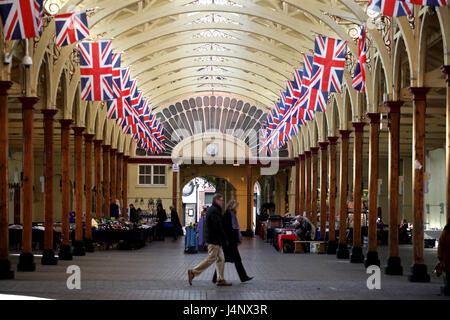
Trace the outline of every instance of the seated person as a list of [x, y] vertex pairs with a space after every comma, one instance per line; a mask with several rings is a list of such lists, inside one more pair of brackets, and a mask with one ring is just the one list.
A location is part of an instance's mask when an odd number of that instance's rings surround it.
[[302, 241], [309, 241], [311, 240], [312, 230], [313, 229], [312, 225], [309, 220], [304, 217], [301, 216], [297, 219], [298, 223], [297, 225], [296, 223], [296, 227], [297, 231], [296, 232], [299, 240]]

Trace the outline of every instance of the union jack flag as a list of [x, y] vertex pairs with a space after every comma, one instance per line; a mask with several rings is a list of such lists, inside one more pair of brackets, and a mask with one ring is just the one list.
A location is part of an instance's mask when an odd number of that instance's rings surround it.
[[328, 92], [334, 92], [341, 93], [342, 82], [344, 71], [347, 48], [347, 42], [343, 40], [339, 40], [328, 37], [320, 36], [316, 36], [313, 69], [318, 69], [318, 81], [314, 84], [314, 88], [317, 89]]
[[125, 68], [121, 68], [121, 80], [122, 92], [121, 96], [125, 99], [124, 102], [126, 102], [131, 108], [131, 87], [132, 83], [130, 79], [131, 71], [129, 67]]
[[404, 1], [394, 0], [370, 0], [368, 7], [370, 10], [381, 13], [386, 16], [395, 17], [399, 17], [409, 15], [411, 15], [413, 11], [413, 4]]
[[124, 114], [124, 109], [127, 105], [131, 109], [131, 100], [129, 100], [130, 90], [130, 70], [127, 66], [127, 68], [120, 68], [120, 85], [121, 93], [119, 97], [113, 100], [107, 101], [107, 115], [108, 119], [118, 119], [119, 125], [122, 120], [123, 122]]
[[279, 119], [279, 114], [277, 105], [275, 103], [275, 107], [271, 109], [268, 115], [267, 123], [266, 128], [266, 132], [265, 130], [266, 136], [269, 136], [270, 135], [272, 131], [276, 129], [280, 120]]
[[2, 17], [3, 29], [5, 40], [17, 40], [30, 38], [34, 38], [40, 36], [43, 16], [43, 0], [0, 0], [0, 12]]
[[366, 34], [365, 23], [361, 29], [361, 33], [358, 39], [358, 60], [353, 78], [352, 85], [358, 92], [364, 93], [365, 89], [365, 81], [366, 77], [365, 73], [366, 69], [367, 47], [366, 42]]
[[70, 13], [55, 15], [56, 35], [56, 44], [60, 47], [69, 45], [84, 39], [89, 36], [89, 28], [88, 24], [86, 11], [75, 13]]
[[318, 69], [316, 68], [313, 74], [313, 56], [308, 55], [304, 55], [304, 68], [302, 82], [301, 98], [298, 101], [299, 107], [307, 110], [314, 111], [324, 112], [326, 110], [326, 106], [328, 99], [328, 93], [314, 88], [314, 84], [317, 80], [318, 76]]
[[445, 6], [449, 3], [448, 2], [447, 0], [399, 0], [404, 2], [418, 5], [427, 6]]
[[278, 118], [280, 123], [283, 118], [285, 114], [286, 114], [290, 107], [287, 103], [288, 103], [286, 97], [285, 97], [283, 92], [281, 90], [280, 94], [280, 98], [279, 101], [276, 102], [276, 106], [279, 117]]
[[112, 62], [112, 71], [113, 89], [115, 98], [118, 98], [122, 96], [121, 74], [121, 53], [113, 53]]
[[81, 88], [82, 94], [81, 99], [87, 101], [102, 101], [114, 99], [114, 95], [112, 83], [112, 56], [111, 41], [101, 41], [97, 42], [83, 42], [79, 44], [80, 62]]

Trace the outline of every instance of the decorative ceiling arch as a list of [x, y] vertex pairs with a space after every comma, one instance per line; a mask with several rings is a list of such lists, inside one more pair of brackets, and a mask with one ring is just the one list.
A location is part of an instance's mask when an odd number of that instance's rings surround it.
[[[122, 52], [122, 65], [131, 67], [133, 78], [138, 77], [139, 88], [149, 100], [154, 111], [160, 118], [170, 101], [182, 100], [187, 96], [227, 94], [251, 101], [259, 109], [266, 113], [278, 98], [280, 89], [285, 89], [286, 80], [292, 80], [294, 68], [302, 68], [303, 53], [311, 53], [314, 45], [314, 38], [319, 34], [347, 40], [351, 52], [356, 56], [357, 48], [349, 32], [352, 26], [361, 24], [368, 19], [365, 9], [368, 3], [352, 0], [141, 0], [57, 0], [66, 4], [61, 11], [73, 11], [73, 5], [83, 8], [98, 7], [97, 11], [89, 18], [92, 39], [113, 39], [114, 52]], [[372, 43], [379, 44], [382, 33], [374, 29], [368, 31], [375, 34]], [[384, 61], [388, 59], [386, 47], [378, 53]], [[347, 74], [343, 81], [346, 86], [351, 85], [351, 77]], [[355, 100], [356, 93], [350, 92], [351, 101]], [[372, 88], [367, 88], [367, 97], [371, 95]], [[64, 56], [68, 58], [69, 52], [64, 52]]]
[[[179, 142], [192, 135], [208, 132], [218, 132], [234, 136], [247, 144], [252, 152], [258, 152], [258, 134], [262, 123], [267, 119], [267, 114], [264, 109], [260, 108], [238, 96], [232, 97], [218, 94], [213, 96], [200, 95], [187, 98], [171, 104], [161, 110], [156, 114], [161, 120], [164, 125], [166, 140], [166, 150], [165, 155], [170, 155], [173, 149]], [[280, 156], [288, 156], [286, 147], [280, 151]]]
[[[191, 88], [196, 92], [202, 91], [207, 79], [211, 80], [209, 84], [215, 90], [226, 86], [225, 92], [242, 94], [242, 90], [250, 91], [246, 96], [262, 95], [257, 101], [269, 109], [287, 79], [292, 78], [293, 68], [301, 68], [302, 53], [312, 52], [315, 35], [320, 34], [349, 40], [350, 50], [356, 52], [356, 47], [348, 33], [348, 23], [360, 23], [363, 19], [365, 5], [347, 1], [327, 0], [293, 0], [289, 1], [271, 0], [163, 0], [130, 0], [126, 1], [106, 0], [68, 0], [61, 11], [67, 11], [74, 5], [84, 8], [98, 6], [97, 12], [90, 18], [91, 34], [106, 38], [114, 38], [113, 44], [115, 51], [123, 51], [123, 65], [132, 64], [132, 77], [139, 77], [140, 88], [153, 106], [160, 104]], [[233, 68], [243, 70], [236, 72], [226, 71], [206, 73], [200, 68], [189, 77], [183, 69], [194, 67], [194, 60], [205, 60], [212, 56], [217, 63], [224, 59], [232, 59], [228, 64]], [[221, 47], [224, 51], [212, 50], [200, 50], [207, 45]], [[183, 66], [183, 62], [189, 62], [187, 67]], [[232, 86], [228, 82], [236, 82]]]

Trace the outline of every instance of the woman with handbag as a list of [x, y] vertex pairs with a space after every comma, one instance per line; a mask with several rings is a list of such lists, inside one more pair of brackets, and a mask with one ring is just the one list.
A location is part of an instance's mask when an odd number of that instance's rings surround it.
[[[242, 241], [242, 235], [239, 226], [237, 218], [237, 211], [240, 204], [235, 200], [231, 200], [228, 204], [225, 212], [223, 216], [223, 222], [224, 230], [229, 240], [229, 244], [223, 247], [223, 250], [225, 258], [225, 262], [229, 262], [234, 263], [237, 271], [240, 278], [241, 282], [246, 282], [251, 280], [254, 278], [248, 276], [242, 263], [242, 261], [239, 253], [238, 246]], [[216, 284], [217, 275], [215, 271], [212, 282]]]
[[437, 255], [438, 255], [439, 263], [436, 269], [442, 269], [442, 271], [446, 273], [444, 276], [444, 281], [443, 294], [446, 296], [450, 296], [450, 219], [449, 217], [447, 224], [444, 229], [439, 240]]

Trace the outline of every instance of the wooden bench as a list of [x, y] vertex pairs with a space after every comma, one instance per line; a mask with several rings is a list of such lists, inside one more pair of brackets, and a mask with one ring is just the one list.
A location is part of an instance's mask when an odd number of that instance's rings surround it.
[[306, 244], [310, 244], [308, 245], [315, 244], [319, 244], [319, 248], [316, 252], [316, 253], [321, 254], [325, 254], [326, 252], [325, 246], [325, 242], [321, 241], [294, 241], [294, 253], [305, 253], [304, 246], [302, 245]]

